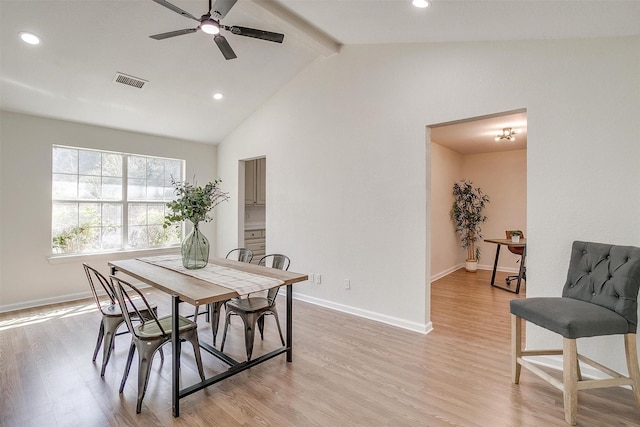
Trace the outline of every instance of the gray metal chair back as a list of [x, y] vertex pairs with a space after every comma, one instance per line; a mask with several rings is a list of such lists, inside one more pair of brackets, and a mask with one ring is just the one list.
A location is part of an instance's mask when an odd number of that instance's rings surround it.
[[[114, 339], [117, 334], [117, 329], [125, 322], [120, 306], [117, 301], [115, 291], [110, 282], [99, 271], [85, 263], [83, 265], [95, 303], [102, 315], [98, 336], [92, 360], [95, 362], [99, 350], [104, 339], [103, 352], [103, 357], [101, 369], [101, 377], [104, 377], [106, 367], [109, 361], [114, 344]], [[138, 314], [128, 305], [126, 310], [135, 318], [144, 319], [149, 319], [157, 309], [156, 305], [150, 305], [150, 311], [146, 310], [141, 310]], [[107, 297], [99, 297], [99, 292]]]
[[244, 248], [237, 248], [228, 252], [225, 258], [237, 260], [237, 261], [247, 263], [251, 263], [254, 255], [250, 249]]
[[[152, 312], [152, 318], [134, 326], [131, 316], [128, 311], [124, 309], [123, 316], [132, 337], [129, 353], [119, 392], [122, 393], [128, 376], [135, 351], [138, 350], [138, 393], [136, 413], [140, 413], [142, 403], [146, 390], [154, 354], [165, 344], [171, 341], [171, 336], [173, 324], [171, 315], [158, 318], [156, 314]], [[112, 275], [110, 276], [116, 296], [121, 308], [130, 305], [139, 317], [143, 310], [150, 310], [149, 303], [142, 293], [133, 285]], [[202, 366], [196, 323], [179, 315], [179, 339], [183, 341], [189, 341], [193, 346], [195, 358], [200, 377], [204, 382], [204, 374]]]
[[[258, 265], [263, 266], [279, 269], [287, 271], [290, 265], [290, 259], [286, 255], [280, 254], [269, 254], [262, 257], [259, 261]], [[277, 295], [280, 288], [276, 287], [269, 290], [267, 294], [267, 299], [272, 306], [275, 302], [275, 299]]]

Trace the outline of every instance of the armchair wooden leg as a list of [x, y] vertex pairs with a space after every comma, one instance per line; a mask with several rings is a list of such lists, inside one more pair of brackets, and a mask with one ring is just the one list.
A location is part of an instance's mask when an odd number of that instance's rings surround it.
[[571, 425], [576, 425], [577, 405], [577, 383], [578, 377], [577, 360], [577, 347], [576, 340], [574, 339], [563, 338], [563, 391], [565, 419], [566, 422]]
[[625, 349], [626, 358], [629, 375], [629, 377], [633, 382], [632, 386], [637, 405], [640, 407], [640, 370], [638, 362], [638, 356], [636, 340], [636, 334], [630, 333], [624, 335]]
[[512, 314], [511, 319], [511, 331], [512, 333], [511, 338], [512, 350], [511, 354], [512, 360], [511, 359], [512, 371], [512, 379], [514, 384], [518, 384], [520, 376], [521, 370], [521, 366], [518, 362], [518, 358], [521, 357], [522, 349], [521, 338], [522, 340], [522, 319], [517, 316]]

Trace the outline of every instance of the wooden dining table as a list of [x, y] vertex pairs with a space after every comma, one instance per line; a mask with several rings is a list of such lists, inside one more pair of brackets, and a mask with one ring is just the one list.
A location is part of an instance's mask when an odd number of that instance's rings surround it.
[[226, 281], [230, 278], [240, 282], [254, 278], [259, 281], [268, 282], [270, 287], [286, 286], [286, 340], [284, 346], [249, 361], [238, 361], [205, 342], [200, 341], [201, 348], [229, 365], [229, 369], [190, 386], [180, 390], [179, 369], [180, 349], [181, 345], [178, 335], [179, 304], [183, 301], [193, 305], [218, 304], [228, 299], [240, 296], [238, 292], [222, 285], [223, 279], [200, 278], [145, 261], [145, 258], [113, 261], [108, 262], [112, 274], [122, 273], [171, 295], [172, 331], [172, 409], [174, 418], [180, 416], [180, 399], [286, 352], [286, 362], [292, 362], [293, 349], [292, 334], [292, 284], [306, 280], [308, 275], [220, 258], [210, 258], [208, 265], [214, 267], [225, 267]]

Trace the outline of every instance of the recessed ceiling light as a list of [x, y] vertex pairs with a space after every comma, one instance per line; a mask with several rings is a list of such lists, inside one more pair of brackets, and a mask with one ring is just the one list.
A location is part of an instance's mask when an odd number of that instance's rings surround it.
[[216, 100], [220, 100], [224, 97], [222, 93], [215, 93], [213, 96], [214, 99]]
[[426, 8], [430, 6], [431, 4], [432, 3], [428, 0], [413, 0], [412, 3], [415, 7], [420, 8]]
[[36, 45], [40, 43], [40, 41], [39, 37], [32, 33], [26, 32], [20, 32], [19, 35], [22, 40], [27, 43], [32, 45]]

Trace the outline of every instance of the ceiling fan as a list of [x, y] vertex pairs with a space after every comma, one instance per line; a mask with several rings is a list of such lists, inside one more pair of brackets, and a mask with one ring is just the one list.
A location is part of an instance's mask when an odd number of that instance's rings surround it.
[[222, 53], [226, 60], [238, 58], [224, 36], [220, 34], [221, 30], [229, 31], [233, 34], [243, 36], [279, 43], [283, 43], [284, 34], [238, 26], [227, 26], [220, 23], [237, 1], [238, 0], [218, 0], [212, 5], [212, 0], [209, 0], [209, 11], [199, 19], [192, 15], [188, 12], [172, 4], [165, 0], [152, 0], [155, 2], [187, 18], [192, 19], [200, 23], [199, 27], [179, 30], [153, 35], [149, 36], [154, 39], [159, 40], [168, 38], [197, 32], [199, 30], [214, 36], [214, 41]]

